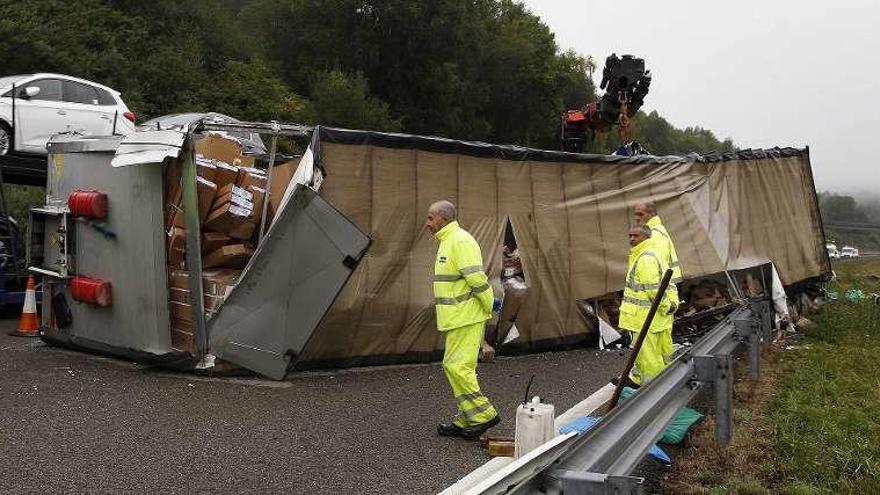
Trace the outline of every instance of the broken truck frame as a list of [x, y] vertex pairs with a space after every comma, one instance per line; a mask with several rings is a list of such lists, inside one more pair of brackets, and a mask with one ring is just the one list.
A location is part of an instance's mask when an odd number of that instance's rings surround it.
[[[209, 321], [201, 297], [191, 297], [193, 351], [176, 350], [171, 341], [171, 320], [164, 223], [163, 164], [177, 159], [182, 169], [181, 182], [188, 280], [189, 290], [202, 295], [202, 272], [194, 156], [194, 133], [209, 130], [248, 130], [272, 134], [273, 152], [280, 136], [308, 137], [311, 127], [274, 124], [201, 125], [196, 123], [184, 132], [171, 130], [144, 131], [127, 136], [89, 137], [60, 136], [48, 145], [47, 206], [31, 210], [31, 220], [41, 224], [38, 255], [29, 259], [29, 270], [44, 277], [44, 296], [79, 302], [59, 305], [71, 314], [57, 319], [54, 303], [43, 314], [43, 339], [49, 343], [181, 368], [210, 366], [207, 353], [275, 379], [282, 379], [370, 246], [371, 239], [309, 187], [295, 181], [281, 191], [281, 201], [272, 221], [264, 223], [262, 236], [252, 257]], [[73, 216], [67, 203], [70, 194], [81, 191], [101, 191], [108, 199], [110, 212], [101, 223], [113, 233], [112, 239], [104, 237]], [[75, 298], [69, 288], [78, 276], [113, 283], [112, 304], [101, 306]], [[274, 152], [268, 160], [274, 165]]]
[[[271, 134], [269, 161], [267, 173], [266, 197], [263, 202], [258, 241], [264, 237], [272, 180], [272, 171], [276, 163], [277, 141], [279, 136], [297, 137], [308, 137], [315, 128], [307, 126], [280, 124], [276, 121], [268, 123], [255, 123], [251, 122], [218, 124], [196, 121], [188, 130], [183, 150], [182, 175], [182, 199], [187, 230], [186, 241], [187, 261], [191, 294], [203, 294], [201, 271], [202, 263], [200, 245], [201, 228], [198, 213], [198, 204], [194, 145], [193, 140], [193, 132], [202, 131], [233, 131]], [[201, 361], [208, 352], [208, 337], [202, 297], [192, 297], [195, 358]]]

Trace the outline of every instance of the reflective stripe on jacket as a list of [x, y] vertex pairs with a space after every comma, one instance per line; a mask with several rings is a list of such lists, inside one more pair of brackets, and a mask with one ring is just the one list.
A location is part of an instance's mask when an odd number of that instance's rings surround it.
[[682, 271], [672, 238], [663, 224], [659, 217], [656, 215], [645, 223], [651, 229], [652, 233], [650, 240], [654, 245], [654, 250], [660, 258], [663, 271], [669, 269], [673, 269], [673, 274], [670, 284], [669, 291], [670, 299], [676, 307], [680, 304], [678, 291], [676, 285], [682, 281]]
[[453, 221], [438, 231], [435, 236], [440, 242], [435, 263], [433, 286], [438, 329], [445, 331], [485, 321], [491, 318], [491, 312], [493, 304], [493, 293], [483, 268], [480, 246], [470, 234]]
[[[634, 247], [630, 252], [623, 301], [620, 307], [619, 327], [630, 331], [639, 332], [649, 312], [652, 302], [658, 291], [663, 273], [663, 266], [654, 244], [650, 240], [646, 240]], [[671, 328], [675, 316], [668, 314], [672, 303], [668, 289], [664, 295], [649, 329], [652, 332], [659, 332]]]

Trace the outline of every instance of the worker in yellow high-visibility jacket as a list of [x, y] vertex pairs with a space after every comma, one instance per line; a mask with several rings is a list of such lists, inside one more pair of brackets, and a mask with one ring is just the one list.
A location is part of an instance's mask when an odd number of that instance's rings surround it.
[[484, 271], [480, 247], [474, 238], [457, 223], [455, 206], [450, 201], [440, 201], [430, 206], [427, 216], [426, 225], [439, 242], [434, 268], [433, 289], [438, 329], [445, 334], [444, 371], [458, 405], [458, 413], [450, 423], [438, 424], [438, 434], [445, 436], [458, 436], [468, 439], [476, 439], [487, 430], [501, 422], [497, 412], [487, 397], [482, 394], [477, 380], [476, 371], [480, 346], [483, 340], [486, 321], [491, 318], [494, 304], [493, 292]]
[[[657, 206], [653, 201], [636, 205], [634, 212], [636, 222], [648, 226], [651, 230], [651, 241], [655, 246], [655, 250], [660, 258], [663, 271], [667, 269], [673, 270], [673, 275], [669, 285], [670, 300], [673, 304], [671, 310], [676, 311], [680, 303], [679, 296], [676, 284], [682, 282], [682, 271], [672, 237], [663, 224], [658, 214]], [[672, 329], [673, 321], [670, 320], [668, 329], [664, 329], [663, 338], [663, 354], [669, 362], [673, 353], [673, 346]]]
[[[623, 301], [620, 306], [619, 327], [632, 333], [634, 342], [643, 326], [653, 301], [657, 295], [664, 271], [661, 256], [651, 238], [651, 228], [641, 224], [634, 224], [629, 231], [629, 242], [631, 246], [624, 289]], [[672, 325], [674, 303], [667, 289], [663, 295], [657, 311], [650, 325], [629, 377], [636, 385], [642, 385], [657, 375], [667, 366], [663, 346], [664, 331]]]

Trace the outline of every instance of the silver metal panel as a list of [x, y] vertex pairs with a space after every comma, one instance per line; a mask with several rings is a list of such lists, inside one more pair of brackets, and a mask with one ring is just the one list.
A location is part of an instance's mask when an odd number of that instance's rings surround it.
[[239, 281], [215, 317], [210, 320], [208, 329], [211, 352], [217, 356], [275, 379], [283, 379], [292, 358], [300, 353], [369, 245], [370, 239], [311, 189], [298, 185], [259, 247]]
[[54, 200], [63, 203], [73, 189], [99, 190], [106, 193], [109, 200], [109, 216], [103, 222], [118, 235], [115, 239], [109, 239], [87, 224], [75, 222], [72, 228], [76, 230], [75, 260], [76, 274], [111, 280], [113, 304], [106, 308], [76, 302], [66, 293], [73, 315], [73, 325], [58, 332], [119, 347], [154, 353], [164, 353], [170, 351], [170, 340], [164, 241], [161, 166], [112, 168], [111, 163], [115, 147], [104, 151], [59, 153], [61, 164], [48, 172], [55, 177]]
[[52, 137], [47, 144], [48, 153], [52, 154], [57, 153], [74, 153], [103, 151], [114, 152], [123, 138], [122, 136], [84, 136], [72, 134], [59, 134]]
[[160, 163], [166, 158], [175, 158], [180, 154], [186, 134], [181, 132], [168, 130], [160, 131], [139, 131], [126, 136], [120, 144], [112, 161], [114, 167]]

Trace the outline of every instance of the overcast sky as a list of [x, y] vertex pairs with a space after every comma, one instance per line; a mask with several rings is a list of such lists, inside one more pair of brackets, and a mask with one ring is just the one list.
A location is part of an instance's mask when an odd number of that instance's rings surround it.
[[833, 2], [779, 0], [697, 1], [678, 0], [621, 2], [609, 0], [525, 0], [525, 4], [551, 28], [561, 49], [572, 49], [595, 58], [600, 76], [606, 55], [629, 53], [645, 59], [654, 79], [643, 109], [655, 110], [678, 127], [698, 125], [712, 130], [719, 138], [730, 137], [741, 149], [809, 145], [817, 189], [880, 194], [880, 116], [880, 0], [844, 0]]

